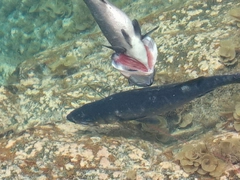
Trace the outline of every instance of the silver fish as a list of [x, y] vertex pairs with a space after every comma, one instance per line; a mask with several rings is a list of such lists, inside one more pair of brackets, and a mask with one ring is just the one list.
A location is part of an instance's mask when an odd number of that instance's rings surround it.
[[158, 53], [156, 44], [148, 35], [153, 31], [157, 29], [157, 27], [148, 33], [144, 35], [141, 34], [141, 30], [138, 21], [136, 20], [131, 21], [127, 15], [122, 11], [106, 0], [84, 0], [84, 1], [90, 10], [94, 18], [104, 35], [107, 39], [111, 46], [107, 46], [115, 51], [111, 58], [113, 67], [117, 69], [127, 78], [131, 84], [141, 86], [149, 86], [153, 83], [154, 75], [154, 68], [157, 58]]

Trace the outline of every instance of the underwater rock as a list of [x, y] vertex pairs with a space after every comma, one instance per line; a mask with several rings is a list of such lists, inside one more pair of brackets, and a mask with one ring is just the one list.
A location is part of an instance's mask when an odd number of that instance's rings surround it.
[[37, 1], [26, 0], [22, 1], [10, 0], [5, 0], [0, 2], [0, 21], [4, 24], [0, 32], [0, 38], [1, 44], [0, 46], [2, 54], [10, 55], [19, 61], [30, 58], [34, 55], [51, 47], [59, 45], [66, 41], [75, 39], [73, 38], [83, 36], [81, 33], [93, 27], [94, 22], [83, 1], [71, 0], [73, 1], [65, 1], [61, 0], [53, 1], [45, 1], [41, 0]]
[[238, 131], [240, 131], [240, 122], [239, 121], [235, 121], [233, 125], [235, 130]]
[[233, 125], [235, 130], [238, 131], [240, 131], [240, 102], [237, 102], [235, 105], [234, 112], [232, 114], [234, 121]]
[[216, 177], [216, 178], [221, 176], [225, 170], [226, 169], [226, 165], [222, 160], [218, 160], [218, 164], [215, 170], [214, 171], [209, 173], [210, 176], [215, 177]]
[[180, 163], [185, 172], [192, 174], [192, 173], [196, 172], [199, 168], [199, 160], [204, 153], [205, 155], [206, 149], [206, 148], [203, 144], [199, 144], [196, 146], [191, 145], [187, 144], [189, 145], [184, 146], [181, 152], [177, 154], [176, 159], [180, 160]]
[[221, 62], [225, 65], [230, 66], [228, 65], [233, 65], [238, 61], [235, 58], [236, 54], [235, 47], [232, 40], [222, 40], [221, 42], [220, 40], [220, 44], [219, 55], [223, 58]]
[[197, 170], [198, 174], [203, 175], [207, 174], [209, 172], [202, 170], [204, 169], [199, 169]]
[[194, 166], [188, 165], [184, 166], [183, 165], [183, 170], [186, 172], [191, 174], [195, 172], [195, 171], [199, 168]]
[[235, 20], [240, 22], [240, 7], [236, 7], [238, 8], [234, 8], [229, 11], [229, 15], [235, 19]]
[[233, 126], [236, 131], [240, 131], [240, 104], [239, 100], [235, 102], [234, 103], [234, 104], [229, 105], [226, 107], [225, 108], [226, 110], [222, 112], [222, 114], [226, 119], [226, 120], [225, 127], [227, 124], [228, 128], [232, 129], [232, 124]]
[[240, 26], [240, 7], [236, 7], [238, 8], [234, 8], [229, 11], [229, 15], [235, 20], [238, 22], [237, 25], [239, 28]]
[[167, 120], [162, 116], [158, 116], [157, 118], [159, 122], [160, 123], [156, 125], [156, 124], [141, 123], [142, 132], [143, 131], [147, 132], [149, 133], [156, 137], [157, 140], [163, 143], [165, 143], [169, 141], [171, 139], [169, 130]]
[[201, 167], [204, 171], [208, 172], [212, 172], [216, 169], [217, 165], [217, 159], [213, 156], [209, 154], [205, 154], [201, 159]]
[[228, 39], [222, 40], [220, 42], [219, 56], [223, 57], [222, 58], [221, 63], [222, 63], [227, 66], [229, 66], [233, 65], [237, 63], [236, 53], [240, 52], [240, 33], [236, 33], [235, 35]]
[[[234, 35], [229, 38], [224, 40], [220, 40], [220, 47], [218, 55], [222, 57], [221, 63], [222, 63], [227, 66], [233, 65], [236, 63], [237, 63], [236, 53], [240, 52], [240, 33], [237, 31]], [[235, 8], [229, 11], [229, 15], [235, 19], [236, 21], [240, 22], [240, 8]], [[240, 27], [240, 23], [238, 23], [238, 27]]]
[[194, 143], [189, 144], [189, 143], [183, 146], [181, 151], [174, 157], [179, 161], [181, 166], [185, 172], [192, 174], [197, 173], [201, 175], [209, 175], [210, 177], [219, 178], [222, 176], [225, 171], [230, 171], [229, 164], [237, 164], [240, 160], [240, 139], [237, 134], [235, 135], [232, 134], [228, 135], [213, 137], [207, 137], [201, 140], [201, 139]]
[[179, 118], [181, 118], [181, 121], [179, 125], [179, 128], [185, 128], [191, 125], [193, 120], [193, 114], [189, 113], [187, 114], [185, 114]]
[[62, 71], [68, 67], [72, 66], [75, 62], [76, 64], [77, 58], [77, 56], [71, 53], [70, 53], [65, 57], [63, 57], [59, 59], [56, 59], [56, 61], [52, 61], [54, 62], [48, 64], [48, 66], [51, 70], [51, 71], [55, 73], [61, 71]]
[[215, 177], [219, 177], [224, 171], [219, 167], [223, 167], [221, 161], [211, 153], [205, 145], [201, 143], [200, 143], [196, 145], [189, 144], [184, 146], [181, 152], [176, 155], [176, 159], [180, 160], [180, 164], [185, 172], [192, 174], [196, 172], [201, 175], [209, 174], [210, 176]]
[[240, 121], [240, 102], [237, 102], [235, 106], [235, 110], [234, 108], [235, 111], [233, 112], [233, 116], [235, 120]]
[[230, 163], [235, 163], [239, 162], [240, 158], [240, 139], [238, 138], [229, 138], [231, 139], [226, 139], [220, 142], [218, 146], [218, 151], [220, 151], [216, 153], [220, 153], [219, 155], [223, 158], [221, 159], [229, 160], [232, 162]]

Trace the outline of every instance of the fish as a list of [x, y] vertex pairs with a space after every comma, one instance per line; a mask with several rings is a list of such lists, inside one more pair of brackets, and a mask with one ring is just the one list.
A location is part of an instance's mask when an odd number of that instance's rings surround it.
[[144, 35], [142, 35], [140, 26], [137, 20], [135, 18], [132, 22], [130, 19], [125, 13], [115, 6], [106, 0], [83, 0], [89, 9], [98, 25], [111, 46], [105, 46], [115, 51], [111, 56], [112, 66], [121, 72], [129, 81], [130, 85], [134, 85], [143, 87], [152, 85], [153, 81], [154, 81], [155, 69], [154, 67], [156, 63], [158, 54], [157, 47], [156, 43], [150, 38], [149, 34], [156, 30], [159, 27], [156, 27]]
[[97, 124], [129, 121], [133, 120], [144, 123], [155, 124], [159, 123], [153, 118], [173, 110], [189, 102], [194, 99], [202, 96], [208, 93], [221, 86], [236, 83], [240, 83], [240, 74], [233, 74], [231, 75], [220, 75], [205, 77], [204, 76], [193, 79], [183, 82], [159, 86], [148, 87], [126, 91], [114, 94], [102, 99], [84, 105], [74, 110], [67, 115], [67, 119], [72, 122], [79, 124]]

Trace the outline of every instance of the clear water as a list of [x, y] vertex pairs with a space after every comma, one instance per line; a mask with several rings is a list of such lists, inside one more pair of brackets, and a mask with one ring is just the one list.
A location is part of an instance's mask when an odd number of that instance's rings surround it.
[[[96, 26], [92, 17], [89, 11], [86, 7], [83, 1], [72, 0], [67, 2], [62, 0], [43, 1], [33, 0], [25, 0], [21, 1], [13, 0], [2, 0], [0, 3], [0, 21], [1, 25], [0, 32], [0, 50], [1, 48], [0, 60], [2, 64], [0, 82], [4, 83], [9, 74], [13, 72], [17, 65], [27, 59], [31, 58], [38, 53], [50, 48], [55, 47], [65, 42], [77, 39], [81, 39], [82, 35], [85, 34], [91, 33]], [[127, 13], [135, 18], [139, 19], [154, 11], [164, 8], [173, 4], [167, 1], [158, 3], [150, 2], [146, 8], [144, 3], [140, 3], [136, 1], [131, 1], [119, 1], [115, 4], [125, 9]], [[141, 10], [139, 13], [132, 10], [132, 6], [138, 6], [135, 8]]]
[[[25, 130], [41, 124], [66, 122], [66, 115], [75, 108], [121, 91], [126, 91], [137, 87], [130, 86], [125, 78], [111, 66], [110, 59], [112, 51], [101, 45], [108, 43], [97, 26], [88, 9], [82, 0], [53, 0], [49, 1], [43, 0], [0, 0], [0, 122], [0, 135], [4, 136], [13, 132], [19, 133]], [[114, 0], [113, 3], [124, 11], [132, 19], [138, 19], [141, 25], [142, 32], [146, 32], [159, 25], [158, 30], [151, 35], [157, 44], [159, 56], [156, 65], [156, 75], [154, 85], [159, 85], [183, 81], [201, 76], [208, 76], [218, 74], [231, 74], [239, 71], [239, 48], [235, 44], [236, 57], [229, 61], [233, 66], [226, 66], [221, 63], [222, 59], [219, 55], [220, 40], [229, 38], [240, 39], [238, 21], [228, 15], [229, 10], [240, 5], [240, 0], [206, 0], [202, 1], [182, 0], [154, 0], [150, 1], [124, 0]], [[137, 138], [153, 142], [164, 143], [170, 146], [178, 141], [184, 141], [212, 130], [219, 123], [221, 112], [233, 112], [235, 105], [239, 100], [239, 88], [235, 86], [228, 86], [202, 98], [190, 103], [174, 112], [166, 115], [158, 128], [138, 123], [133, 123], [118, 131], [100, 128], [95, 132], [113, 137], [118, 136], [129, 138]], [[181, 127], [167, 127], [167, 122], [171, 120], [174, 125], [182, 117], [186, 122], [177, 124]], [[185, 125], [190, 118], [191, 123]], [[134, 130], [134, 135], [130, 134]]]
[[[43, 123], [65, 119], [66, 114], [77, 107], [120, 91], [125, 91], [136, 87], [129, 86], [127, 80], [110, 66], [110, 59], [112, 51], [102, 46], [102, 44], [108, 44], [83, 1], [75, 0], [70, 1], [56, 0], [51, 1], [11, 0], [2, 0], [0, 4], [0, 50], [0, 81], [2, 85], [2, 99], [6, 101], [2, 109], [14, 108], [3, 112], [2, 119], [6, 119], [9, 114], [10, 118], [2, 128], [3, 130], [13, 124], [24, 122], [21, 126], [28, 126], [31, 121]], [[159, 53], [154, 85], [159, 85], [177, 82], [203, 75], [219, 74], [219, 70], [231, 73], [220, 62], [220, 57], [217, 52], [217, 39], [229, 37], [225, 32], [233, 32], [237, 30], [236, 21], [228, 21], [227, 11], [231, 8], [232, 2], [218, 1], [207, 1], [203, 2], [168, 0], [146, 2], [125, 0], [112, 2], [128, 14], [131, 19], [138, 18], [143, 32], [147, 32], [158, 25], [159, 29], [151, 35], [157, 44]], [[16, 118], [15, 112], [19, 114]]]
[[[53, 116], [55, 110], [60, 111], [63, 116], [67, 113], [65, 107], [70, 109], [94, 100], [107, 96], [116, 92], [132, 89], [128, 84], [126, 79], [113, 69], [110, 64], [111, 51], [101, 46], [108, 43], [101, 33], [89, 11], [83, 1], [73, 0], [67, 2], [62, 0], [43, 1], [31, 0], [1, 0], [0, 5], [0, 63], [0, 83], [9, 89], [13, 97], [17, 96], [17, 100], [13, 101], [9, 99], [9, 104], [18, 103], [25, 106], [21, 107], [25, 113], [26, 108], [35, 112], [37, 108], [44, 110], [51, 107], [43, 117]], [[149, 2], [124, 0], [113, 2], [127, 13], [131, 19], [137, 18], [142, 26], [142, 31], [146, 32], [159, 24], [159, 29], [152, 35], [158, 46], [159, 55], [156, 70], [155, 85], [180, 81], [202, 75], [210, 75], [218, 73], [218, 69], [228, 72], [219, 62], [220, 58], [216, 52], [217, 44], [217, 39], [225, 38], [228, 26], [227, 11], [223, 8], [224, 4], [230, 10], [232, 2], [218, 1], [204, 1], [199, 3], [188, 1], [174, 1], [166, 0]], [[233, 27], [228, 32], [234, 32], [237, 28], [231, 20]], [[72, 97], [66, 101], [67, 96], [61, 97], [62, 92]], [[36, 119], [43, 114], [39, 112], [33, 115]], [[26, 114], [25, 123], [29, 121], [30, 115]], [[226, 18], [221, 21], [222, 17]]]

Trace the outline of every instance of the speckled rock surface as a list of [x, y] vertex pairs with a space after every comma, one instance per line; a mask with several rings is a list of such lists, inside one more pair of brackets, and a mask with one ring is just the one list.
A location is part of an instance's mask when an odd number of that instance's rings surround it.
[[[177, 165], [168, 160], [168, 155], [163, 153], [163, 149], [160, 144], [152, 143], [147, 143], [140, 139], [128, 139], [117, 137], [100, 136], [96, 134], [91, 136], [86, 136], [81, 133], [82, 129], [80, 126], [76, 126], [70, 123], [65, 124], [49, 125], [41, 126], [27, 130], [9, 139], [2, 139], [0, 148], [1, 152], [0, 158], [1, 162], [1, 178], [10, 179], [83, 179], [144, 179], [148, 178], [153, 179], [163, 179], [166, 174], [171, 179], [189, 176]], [[167, 174], [166, 171], [170, 173], [176, 172], [173, 174]]]
[[[240, 101], [239, 94], [239, 85], [230, 85], [219, 89], [182, 107], [172, 114], [166, 115], [166, 119], [192, 118], [188, 125], [176, 125], [167, 131], [144, 126], [138, 123], [132, 122], [125, 124], [119, 124], [92, 126], [75, 125], [66, 121], [66, 115], [73, 109], [85, 104], [117, 92], [128, 90], [136, 87], [129, 86], [127, 80], [111, 67], [110, 58], [112, 51], [101, 46], [108, 43], [99, 31], [91, 34], [82, 35], [81, 39], [70, 41], [40, 53], [28, 60], [21, 63], [8, 80], [8, 85], [0, 87], [0, 133], [1, 137], [0, 142], [1, 179], [165, 179], [187, 179], [202, 178], [197, 174], [190, 175], [184, 172], [173, 154], [180, 150], [182, 142], [186, 143], [193, 138], [203, 142], [202, 134], [211, 131], [213, 139], [215, 134], [224, 136], [227, 131], [233, 131], [237, 135], [236, 129], [235, 106]], [[239, 54], [237, 53], [235, 58], [236, 62], [233, 66], [226, 66], [221, 63], [222, 58], [219, 54], [220, 40], [233, 37], [240, 38], [237, 22], [228, 15], [230, 9], [240, 5], [240, 1], [230, 1], [218, 0], [214, 1], [187, 1], [181, 4], [169, 6], [165, 9], [157, 10], [139, 19], [144, 33], [158, 25], [158, 30], [151, 35], [158, 45], [159, 56], [156, 66], [156, 76], [154, 85], [178, 82], [204, 75], [227, 74], [239, 72]], [[226, 169], [226, 173], [222, 174], [223, 178], [237, 177], [238, 161], [233, 168]]]

